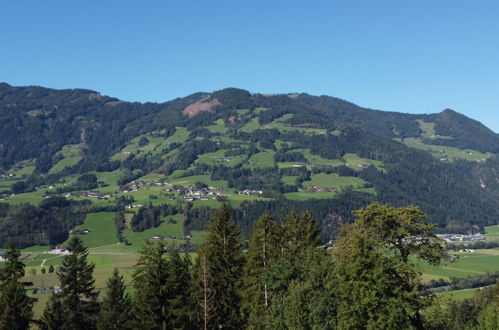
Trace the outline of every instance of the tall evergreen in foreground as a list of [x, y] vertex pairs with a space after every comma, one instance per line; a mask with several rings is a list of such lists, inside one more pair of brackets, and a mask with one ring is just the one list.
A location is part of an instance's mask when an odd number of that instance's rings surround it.
[[0, 269], [0, 329], [19, 330], [24, 329], [28, 329], [33, 317], [32, 307], [36, 299], [29, 297], [26, 292], [26, 288], [30, 283], [20, 281], [24, 275], [24, 264], [19, 260], [20, 252], [14, 248], [11, 243], [6, 255], [7, 260], [3, 269]]
[[63, 329], [65, 325], [65, 318], [66, 316], [63, 307], [60, 294], [54, 293], [50, 298], [45, 308], [39, 324], [40, 330], [56, 330]]
[[198, 313], [201, 328], [206, 328], [240, 329], [242, 325], [242, 318], [240, 314], [241, 298], [240, 292], [241, 288], [242, 268], [244, 263], [241, 240], [236, 225], [232, 219], [230, 208], [224, 203], [215, 215], [213, 220], [209, 227], [209, 231], [206, 239], [199, 250], [199, 255], [196, 267], [196, 289], [195, 296], [199, 306]]
[[94, 264], [89, 264], [87, 260], [88, 252], [82, 241], [78, 236], [74, 236], [68, 243], [67, 248], [70, 253], [64, 257], [58, 273], [62, 291], [60, 297], [65, 319], [64, 324], [65, 328], [76, 330], [83, 329], [87, 330], [96, 328], [96, 323], [99, 310], [99, 303], [97, 302], [98, 292], [95, 288], [93, 276]]
[[161, 242], [146, 241], [141, 251], [134, 275], [135, 296], [133, 303], [134, 327], [144, 329], [191, 329], [193, 304], [190, 291], [191, 281], [190, 268], [191, 262], [189, 256], [179, 256], [178, 249], [173, 246], [168, 246]]
[[100, 330], [106, 330], [117, 329], [125, 330], [132, 329], [131, 318], [131, 299], [125, 291], [126, 287], [124, 281], [123, 276], [119, 274], [119, 270], [115, 268], [112, 275], [109, 279], [107, 283], [106, 295], [102, 302], [97, 327]]
[[279, 254], [280, 232], [279, 227], [274, 221], [267, 211], [255, 222], [249, 242], [247, 257], [247, 261], [244, 267], [244, 298], [242, 307], [247, 320], [248, 329], [262, 329], [264, 326], [272, 298], [272, 292], [269, 286], [268, 275], [270, 266], [275, 260]]

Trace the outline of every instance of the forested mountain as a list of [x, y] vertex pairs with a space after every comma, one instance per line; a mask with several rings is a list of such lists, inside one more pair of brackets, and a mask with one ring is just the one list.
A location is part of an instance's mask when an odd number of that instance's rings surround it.
[[[158, 203], [180, 203], [179, 209], [185, 216], [185, 231], [205, 228], [216, 204], [228, 200], [235, 208], [235, 216], [244, 234], [248, 235], [252, 222], [267, 208], [276, 214], [284, 209], [310, 210], [318, 220], [322, 239], [334, 238], [341, 224], [352, 221], [351, 211], [376, 200], [397, 207], [413, 204], [420, 206], [438, 226], [437, 230], [459, 232], [478, 231], [482, 226], [499, 223], [499, 171], [499, 136], [480, 123], [448, 109], [440, 113], [417, 115], [367, 109], [337, 98], [304, 94], [266, 95], [230, 88], [211, 93], [198, 93], [164, 103], [132, 103], [101, 95], [97, 92], [83, 89], [57, 90], [40, 87], [14, 87], [2, 82], [0, 86], [0, 175], [0, 198], [12, 204], [17, 196], [43, 191], [45, 197], [78, 194], [88, 189], [123, 196], [129, 187], [140, 185], [149, 174], [159, 175], [165, 184], [171, 184], [161, 194]], [[101, 181], [83, 185], [75, 178], [87, 172], [116, 174], [112, 182]], [[10, 223], [15, 212], [5, 206], [0, 216], [0, 223]], [[103, 188], [115, 185], [117, 190]], [[155, 220], [143, 220], [155, 224]]]

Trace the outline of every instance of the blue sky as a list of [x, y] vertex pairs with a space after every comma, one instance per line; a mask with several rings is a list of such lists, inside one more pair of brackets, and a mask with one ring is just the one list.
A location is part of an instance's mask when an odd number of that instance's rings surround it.
[[398, 1], [271, 1], [146, 1], [57, 1], [3, 1], [0, 5], [0, 80], [15, 85], [39, 85], [55, 88], [89, 88], [124, 100], [161, 102], [200, 91], [212, 91], [227, 87], [240, 87], [254, 92], [269, 93], [305, 92], [316, 95], [325, 94], [342, 98], [366, 107], [412, 113], [431, 113], [451, 108], [482, 122], [499, 133], [499, 2], [478, 0]]

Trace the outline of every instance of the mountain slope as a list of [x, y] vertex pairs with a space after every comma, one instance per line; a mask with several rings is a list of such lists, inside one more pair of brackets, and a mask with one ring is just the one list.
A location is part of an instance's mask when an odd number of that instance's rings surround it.
[[[7, 178], [0, 185], [9, 203], [33, 198], [34, 203], [44, 195], [80, 194], [85, 188], [70, 183], [78, 175], [92, 171], [104, 180], [94, 189], [121, 197], [138, 185], [137, 199], [145, 204], [153, 193], [155, 203], [178, 203], [187, 205], [185, 231], [204, 228], [212, 207], [227, 199], [236, 209], [237, 220], [247, 234], [253, 221], [263, 209], [311, 209], [319, 220], [323, 238], [333, 238], [342, 222], [352, 221], [351, 211], [374, 200], [398, 206], [418, 204], [442, 230], [467, 231], [498, 222], [499, 162], [496, 154], [499, 149], [499, 137], [480, 123], [448, 109], [439, 114], [419, 115], [365, 109], [343, 100], [326, 96], [317, 97], [304, 94], [273, 95], [251, 94], [245, 90], [230, 88], [212, 93], [198, 93], [164, 103], [128, 103], [84, 89], [56, 90], [39, 87], [15, 87], [0, 83], [0, 172]], [[169, 187], [157, 193], [142, 182], [158, 177]], [[218, 185], [223, 192], [207, 189]]]

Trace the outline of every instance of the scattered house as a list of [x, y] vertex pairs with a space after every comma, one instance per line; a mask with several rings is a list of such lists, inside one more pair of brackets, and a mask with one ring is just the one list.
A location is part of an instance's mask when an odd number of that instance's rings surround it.
[[298, 163], [291, 166], [293, 168], [301, 168], [305, 166], [303, 163]]
[[6, 257], [7, 253], [5, 252], [0, 252], [0, 262], [2, 262], [6, 261]]
[[248, 195], [246, 196], [254, 195], [258, 196], [263, 194], [263, 191], [261, 190], [244, 190], [237, 193], [240, 195]]
[[156, 235], [151, 239], [156, 240], [160, 240], [164, 238], [162, 235]]
[[55, 285], [54, 287], [53, 285], [52, 291], [55, 293], [61, 293], [63, 291], [59, 285]]
[[[69, 254], [69, 252], [64, 246], [60, 245], [59, 245], [47, 253], [52, 254]], [[71, 230], [70, 233], [72, 232]]]
[[70, 231], [70, 234], [77, 235], [85, 235], [91, 232], [91, 230], [87, 229], [75, 229]]
[[309, 185], [311, 186], [307, 186], [305, 190], [308, 192], [332, 192], [337, 190], [336, 188], [332, 187], [320, 187], [313, 185]]
[[230, 162], [231, 160], [231, 158], [226, 157], [222, 157], [220, 158], [216, 158], [215, 161], [218, 162]]
[[103, 196], [100, 192], [96, 191], [88, 191], [80, 194], [81, 197], [96, 198], [101, 198]]
[[361, 163], [356, 165], [358, 166], [356, 167], [365, 168], [370, 166], [370, 164], [366, 163]]
[[189, 233], [185, 235], [185, 239], [191, 239], [192, 238], [192, 234], [190, 233]]

